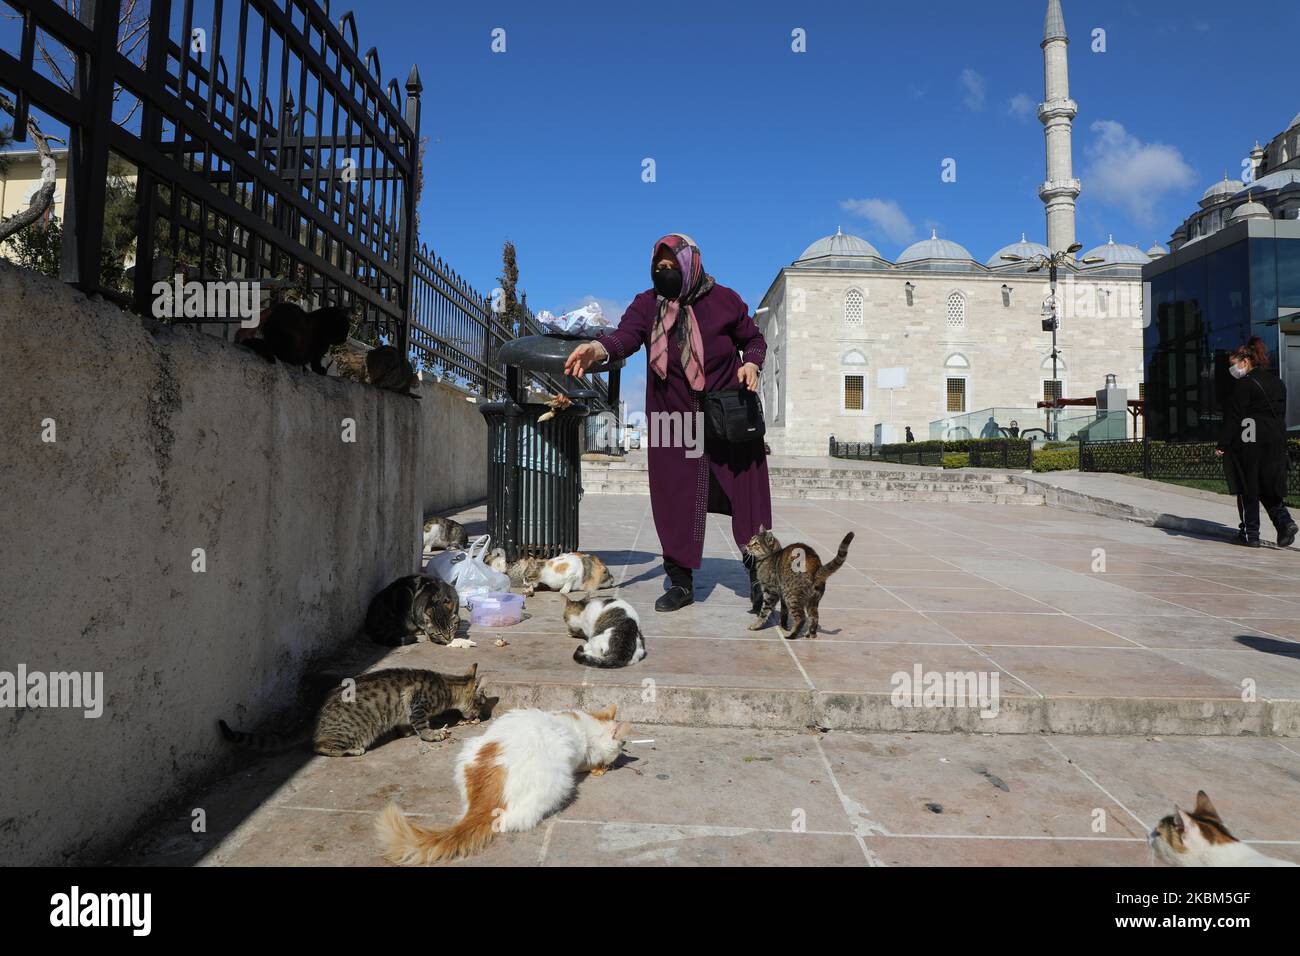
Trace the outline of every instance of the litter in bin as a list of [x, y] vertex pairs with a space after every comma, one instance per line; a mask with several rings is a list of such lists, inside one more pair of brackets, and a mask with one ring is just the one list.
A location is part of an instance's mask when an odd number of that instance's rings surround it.
[[596, 338], [608, 331], [611, 325], [598, 302], [592, 301], [577, 309], [558, 316], [544, 310], [536, 314], [537, 320], [547, 334]]
[[546, 402], [549, 411], [541, 414], [537, 419], [538, 423], [544, 422], [554, 418], [557, 412], [571, 406], [573, 401], [567, 396], [563, 394], [557, 394]]

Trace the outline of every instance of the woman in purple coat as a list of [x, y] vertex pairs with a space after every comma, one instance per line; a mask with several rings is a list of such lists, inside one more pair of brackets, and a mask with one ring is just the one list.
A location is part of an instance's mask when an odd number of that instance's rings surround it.
[[[694, 602], [692, 569], [700, 568], [707, 512], [731, 515], [733, 537], [741, 550], [761, 526], [771, 528], [771, 504], [764, 440], [742, 443], [705, 441], [700, 393], [745, 387], [756, 393], [767, 344], [741, 298], [703, 271], [699, 249], [687, 235], [669, 234], [656, 242], [651, 263], [653, 289], [640, 293], [629, 306], [615, 331], [575, 348], [567, 360], [565, 373], [578, 376], [605, 357], [625, 358], [648, 346], [646, 410], [649, 421], [649, 481], [652, 509], [670, 587], [656, 603], [656, 611], [673, 611]], [[745, 556], [754, 614], [760, 610], [761, 598], [751, 561]]]

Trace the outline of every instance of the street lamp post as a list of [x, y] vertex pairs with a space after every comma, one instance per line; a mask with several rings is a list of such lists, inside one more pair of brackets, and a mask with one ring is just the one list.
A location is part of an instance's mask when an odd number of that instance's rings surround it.
[[[1028, 260], [1013, 254], [1001, 254], [1000, 259], [1013, 262], [1028, 261], [1034, 263], [1025, 271], [1035, 274], [1045, 266], [1049, 268], [1050, 293], [1043, 312], [1042, 330], [1051, 333], [1052, 382], [1058, 383], [1058, 365], [1057, 332], [1059, 328], [1059, 321], [1056, 296], [1058, 271], [1060, 264], [1066, 261], [1072, 261], [1075, 254], [1082, 249], [1082, 244], [1076, 242], [1064, 250], [1058, 250], [1048, 255], [1039, 254]], [[1061, 396], [1054, 396], [1048, 411], [1049, 423], [1049, 438], [1057, 441], [1057, 402]], [[1095, 264], [1105, 261], [1099, 257], [1090, 257], [1082, 260], [1084, 264]]]

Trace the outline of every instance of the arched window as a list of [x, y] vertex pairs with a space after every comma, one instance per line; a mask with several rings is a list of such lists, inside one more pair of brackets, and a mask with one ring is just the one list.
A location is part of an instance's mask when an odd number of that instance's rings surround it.
[[867, 411], [867, 384], [868, 380], [867, 357], [860, 351], [855, 349], [847, 352], [841, 357], [842, 401], [842, 412], [860, 413]]
[[966, 369], [970, 368], [970, 362], [965, 356], [959, 353], [952, 353], [945, 361], [945, 368], [952, 369]]
[[844, 308], [844, 319], [846, 327], [853, 328], [859, 328], [863, 326], [864, 320], [864, 295], [859, 289], [850, 289], [846, 294]]
[[954, 353], [949, 355], [944, 364], [944, 398], [942, 409], [944, 413], [964, 413], [969, 411], [968, 398], [970, 361], [961, 353]]
[[946, 310], [947, 329], [952, 330], [959, 330], [966, 328], [966, 304], [965, 297], [959, 292], [954, 291], [947, 297]]

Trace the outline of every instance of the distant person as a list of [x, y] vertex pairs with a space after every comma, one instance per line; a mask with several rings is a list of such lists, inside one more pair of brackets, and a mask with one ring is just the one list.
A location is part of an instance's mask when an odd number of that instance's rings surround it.
[[1251, 547], [1260, 547], [1260, 504], [1264, 506], [1277, 532], [1278, 547], [1289, 547], [1297, 537], [1297, 526], [1285, 505], [1288, 466], [1285, 423], [1286, 387], [1278, 376], [1268, 371], [1269, 359], [1264, 343], [1259, 337], [1251, 337], [1247, 344], [1236, 349], [1229, 358], [1229, 370], [1234, 380], [1230, 385], [1220, 438], [1215, 453], [1224, 458], [1224, 469], [1230, 491], [1236, 495], [1240, 522], [1236, 543]]
[[980, 438], [996, 438], [1000, 436], [1000, 430], [994, 417], [991, 414], [981, 431]]
[[915, 438], [911, 429], [910, 426], [905, 426], [905, 440], [907, 443], [911, 443], [915, 441]]
[[1011, 420], [1008, 430], [1011, 438], [1018, 438], [1020, 434], [1020, 431], [1017, 420]]

